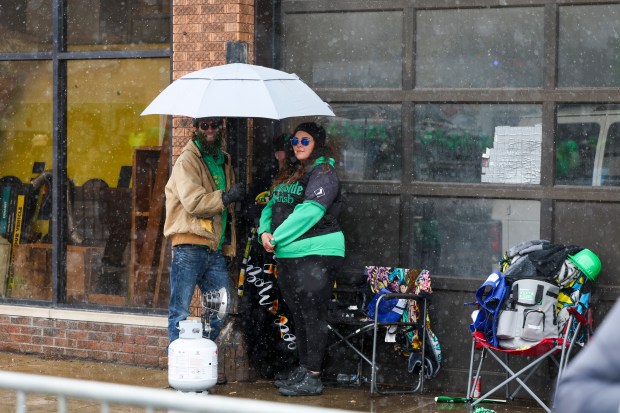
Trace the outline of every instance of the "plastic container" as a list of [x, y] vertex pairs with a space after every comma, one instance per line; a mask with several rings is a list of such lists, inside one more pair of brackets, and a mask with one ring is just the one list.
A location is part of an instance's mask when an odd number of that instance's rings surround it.
[[340, 384], [352, 384], [357, 382], [358, 378], [357, 374], [351, 374], [339, 373], [337, 376], [337, 382]]
[[481, 395], [481, 377], [478, 377], [477, 381], [475, 377], [473, 378], [472, 379], [473, 393], [472, 397], [476, 399], [479, 398]]

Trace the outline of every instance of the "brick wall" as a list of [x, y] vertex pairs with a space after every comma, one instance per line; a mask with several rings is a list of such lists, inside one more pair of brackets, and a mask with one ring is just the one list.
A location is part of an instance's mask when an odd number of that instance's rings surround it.
[[59, 358], [96, 360], [100, 361], [142, 366], [167, 367], [167, 356], [165, 351], [168, 341], [166, 328], [83, 321], [65, 320], [26, 316], [0, 315], [0, 351], [42, 355]]
[[[172, 76], [173, 80], [194, 71], [213, 66], [221, 65], [226, 63], [226, 43], [230, 41], [237, 42], [246, 42], [248, 46], [248, 63], [253, 62], [254, 24], [254, 0], [174, 0], [173, 7], [173, 53]], [[191, 119], [182, 117], [173, 117], [172, 148], [173, 164], [191, 135]]]
[[[49, 318], [24, 315], [14, 315], [0, 314], [0, 352], [6, 352], [24, 354], [36, 354], [48, 357], [63, 359], [94, 360], [111, 363], [167, 369], [168, 361], [166, 350], [168, 340], [166, 327], [142, 326], [137, 325]], [[232, 381], [244, 381], [253, 380], [257, 377], [250, 365], [239, 323], [235, 315], [230, 315], [230, 321], [216, 342], [218, 346], [218, 368]], [[40, 308], [30, 308], [25, 313], [41, 312]], [[75, 312], [80, 317], [84, 317], [85, 312]]]

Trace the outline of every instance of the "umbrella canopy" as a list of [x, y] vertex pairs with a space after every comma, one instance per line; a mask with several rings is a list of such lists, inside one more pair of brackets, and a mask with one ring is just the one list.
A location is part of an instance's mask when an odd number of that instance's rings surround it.
[[233, 63], [200, 70], [183, 76], [172, 83], [159, 94], [140, 115], [161, 114], [188, 116], [193, 118], [208, 117], [248, 117], [278, 119], [307, 116], [336, 116], [327, 104], [296, 75], [265, 67], [240, 63]]

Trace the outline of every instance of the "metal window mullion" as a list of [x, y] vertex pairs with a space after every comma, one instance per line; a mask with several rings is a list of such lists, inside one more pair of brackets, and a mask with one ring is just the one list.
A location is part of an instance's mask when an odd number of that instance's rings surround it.
[[544, 8], [544, 60], [543, 86], [545, 90], [551, 92], [555, 90], [557, 83], [558, 42], [559, 36], [559, 20], [558, 5], [546, 5]]
[[48, 60], [52, 58], [52, 52], [24, 52], [22, 53], [0, 53], [0, 61], [18, 61], [39, 60]]
[[413, 209], [412, 197], [409, 190], [415, 178], [413, 161], [414, 153], [414, 143], [415, 139], [414, 132], [414, 105], [410, 102], [403, 102], [401, 106], [401, 174], [399, 220], [399, 259], [401, 266], [411, 268], [414, 264], [412, 261], [413, 243], [411, 235]]
[[542, 105], [542, 120], [541, 165], [541, 181], [540, 183], [543, 188], [549, 190], [553, 187], [555, 172], [555, 157], [554, 138], [556, 130], [556, 106], [555, 102], [544, 102]]
[[[557, 101], [553, 98], [547, 98], [542, 103], [542, 123], [543, 127], [542, 134], [541, 179], [540, 184], [545, 188], [549, 189], [554, 185], [555, 167], [554, 144]], [[545, 10], [544, 53], [544, 93], [551, 96], [556, 89], [557, 81], [557, 62], [558, 26], [558, 9], [557, 5], [546, 5]]]
[[52, 206], [52, 303], [53, 307], [65, 301], [66, 293], [66, 253], [67, 243], [66, 234], [67, 216], [66, 212], [67, 196], [67, 161], [66, 138], [66, 111], [67, 93], [66, 89], [67, 79], [66, 61], [60, 59], [58, 55], [66, 49], [66, 0], [52, 0], [52, 59], [53, 93], [52, 131], [53, 135]]
[[[541, 185], [543, 189], [543, 195], [540, 201], [540, 239], [553, 240], [554, 226], [554, 209], [555, 203], [552, 197], [555, 178], [555, 145], [557, 101], [546, 99], [542, 105], [542, 121], [543, 127], [542, 131], [541, 164]], [[555, 4], [546, 4], [544, 10], [544, 70], [543, 87], [546, 92], [551, 94], [556, 90], [558, 69], [557, 67], [558, 57], [559, 22], [559, 7]]]
[[332, 0], [328, 1], [308, 1], [286, 2], [282, 4], [283, 13], [319, 13], [332, 12], [339, 13], [377, 11], [390, 11], [402, 9], [407, 6], [408, 0], [376, 0], [359, 2], [359, 0]]
[[415, 50], [416, 45], [415, 41], [416, 25], [416, 13], [415, 9], [411, 7], [408, 7], [403, 10], [403, 30], [402, 34], [403, 42], [402, 81], [402, 90], [412, 90], [415, 83]]
[[89, 60], [98, 59], [96, 60], [107, 59], [156, 58], [169, 58], [171, 55], [171, 49], [161, 49], [159, 50], [126, 50], [106, 51], [102, 50], [98, 51], [60, 52], [57, 55], [58, 58], [64, 60]]

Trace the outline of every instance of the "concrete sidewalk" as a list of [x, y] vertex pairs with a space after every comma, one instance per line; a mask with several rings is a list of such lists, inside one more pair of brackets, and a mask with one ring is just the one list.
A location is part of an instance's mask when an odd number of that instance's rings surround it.
[[[231, 397], [336, 408], [363, 412], [382, 413], [442, 412], [447, 410], [457, 413], [471, 412], [464, 404], [437, 404], [434, 400], [435, 394], [413, 395], [390, 395], [370, 397], [368, 387], [337, 387], [327, 385], [322, 395], [313, 397], [281, 397], [270, 381], [258, 381], [256, 382], [233, 382], [212, 388], [209, 394], [214, 394]], [[83, 361], [48, 359], [37, 356], [7, 353], [0, 353], [0, 366], [1, 370], [123, 384], [176, 391], [168, 386], [167, 370], [163, 369], [147, 368], [89, 361]], [[483, 407], [499, 412], [524, 413], [541, 413], [545, 411], [531, 401], [519, 401], [506, 404], [487, 404]], [[57, 411], [56, 398], [48, 395], [38, 394], [29, 394], [27, 398], [27, 411], [36, 413]], [[92, 401], [84, 400], [70, 400], [68, 404], [69, 411], [83, 413], [100, 412], [100, 405]], [[0, 412], [5, 413], [14, 412], [16, 396], [14, 392], [0, 390]], [[110, 410], [115, 413], [131, 413], [144, 411], [138, 408], [115, 406]]]

